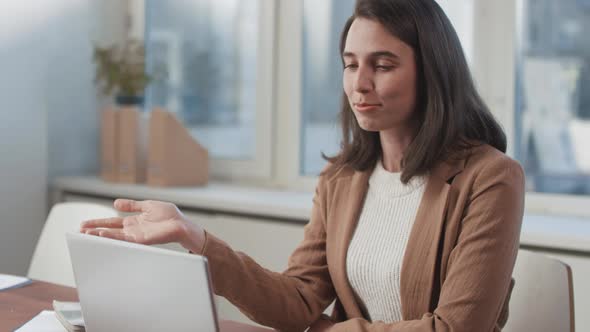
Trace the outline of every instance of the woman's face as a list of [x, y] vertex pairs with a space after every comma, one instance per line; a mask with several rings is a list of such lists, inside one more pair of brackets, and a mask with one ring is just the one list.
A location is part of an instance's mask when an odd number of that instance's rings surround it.
[[361, 128], [368, 131], [398, 130], [403, 133], [413, 128], [416, 99], [416, 67], [413, 49], [389, 32], [379, 22], [362, 18], [356, 18], [353, 22], [347, 35], [343, 58], [345, 66], [343, 76], [343, 87], [355, 116]]

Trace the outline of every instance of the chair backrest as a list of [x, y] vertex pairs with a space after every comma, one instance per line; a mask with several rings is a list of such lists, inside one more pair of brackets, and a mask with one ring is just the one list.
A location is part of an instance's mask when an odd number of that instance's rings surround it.
[[99, 204], [75, 202], [69, 202], [55, 204], [52, 208], [45, 223], [29, 266], [28, 277], [34, 279], [75, 287], [75, 283], [68, 250], [66, 242], [65, 233], [78, 231], [81, 222], [90, 219], [114, 217], [118, 215], [117, 211], [113, 208]]
[[502, 332], [519, 332], [523, 331], [550, 332], [574, 332], [574, 310], [572, 272], [571, 268], [566, 264], [556, 259], [537, 253], [520, 249], [518, 254], [513, 275], [515, 282], [509, 305], [509, 315], [507, 323]]

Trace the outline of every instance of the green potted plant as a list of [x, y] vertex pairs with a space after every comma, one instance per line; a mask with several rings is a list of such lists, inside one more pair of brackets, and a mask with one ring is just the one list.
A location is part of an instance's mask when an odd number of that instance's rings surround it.
[[95, 46], [93, 55], [93, 59], [96, 65], [95, 82], [105, 95], [114, 95], [117, 105], [143, 105], [144, 88], [149, 84], [151, 77], [145, 71], [145, 50], [142, 42], [135, 40], [128, 40], [122, 45], [115, 45], [104, 47]]

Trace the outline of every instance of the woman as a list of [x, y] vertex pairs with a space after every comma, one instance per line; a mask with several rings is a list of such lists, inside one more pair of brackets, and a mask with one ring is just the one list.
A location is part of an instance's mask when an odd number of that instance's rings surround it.
[[[524, 178], [521, 167], [505, 155], [506, 138], [476, 91], [456, 34], [440, 7], [432, 0], [359, 0], [343, 31], [341, 42], [344, 96], [341, 114], [343, 134], [342, 150], [335, 156], [319, 178], [310, 221], [306, 226], [304, 239], [289, 259], [289, 268], [282, 273], [271, 272], [261, 267], [244, 253], [236, 252], [221, 240], [186, 220], [174, 205], [164, 202], [117, 200], [114, 206], [121, 211], [142, 213], [131, 217], [88, 221], [82, 225], [81, 232], [130, 241], [149, 244], [177, 241], [189, 250], [208, 257], [215, 293], [225, 297], [255, 321], [285, 331], [301, 331], [311, 324], [311, 331], [498, 331], [505, 324], [511, 284], [511, 275], [516, 256], [523, 210]], [[335, 305], [331, 318], [320, 315], [334, 299]]]

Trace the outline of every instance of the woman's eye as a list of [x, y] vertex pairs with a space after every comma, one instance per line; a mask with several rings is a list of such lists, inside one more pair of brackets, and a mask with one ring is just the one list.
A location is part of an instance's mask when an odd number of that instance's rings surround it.
[[378, 70], [383, 71], [388, 71], [392, 69], [393, 69], [394, 66], [388, 65], [377, 65], [374, 67]]

